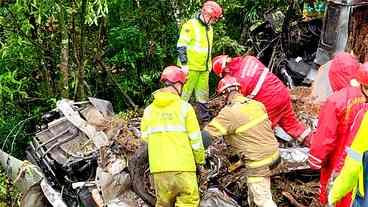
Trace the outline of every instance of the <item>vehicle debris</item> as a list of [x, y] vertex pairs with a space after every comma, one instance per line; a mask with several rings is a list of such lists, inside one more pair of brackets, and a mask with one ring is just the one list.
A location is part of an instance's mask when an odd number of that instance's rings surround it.
[[[1, 157], [3, 166], [13, 166], [12, 179], [21, 180], [27, 174], [19, 168], [15, 168], [15, 164], [22, 166], [28, 163], [40, 171], [40, 179], [35, 180], [34, 184], [40, 187], [33, 191], [54, 206], [78, 206], [82, 204], [89, 206], [154, 206], [155, 196], [149, 171], [146, 145], [141, 141], [139, 128], [142, 111], [133, 111], [124, 115], [114, 115], [111, 104], [103, 100], [94, 99], [84, 102], [75, 102], [68, 100], [60, 100], [53, 116], [47, 116], [49, 121], [42, 131], [37, 133], [27, 151], [27, 156], [30, 161], [20, 161], [14, 158], [11, 162], [7, 161], [9, 156], [2, 152]], [[200, 206], [246, 206], [246, 186], [242, 178], [244, 168], [241, 162], [227, 152], [226, 146], [221, 140], [210, 146], [207, 152], [207, 161], [205, 173], [199, 176], [199, 184], [203, 199]], [[286, 191], [303, 205], [311, 201], [311, 195], [318, 192], [314, 184], [319, 182], [315, 172], [308, 171], [307, 158], [308, 149], [300, 147], [290, 147], [285, 142], [280, 148], [283, 164], [273, 172], [273, 188], [278, 195]], [[308, 88], [298, 89], [292, 94], [298, 97], [294, 104], [309, 104], [309, 99], [305, 98], [310, 92]], [[296, 171], [303, 172], [315, 179], [305, 181], [288, 181], [289, 174]], [[316, 109], [307, 107], [296, 107], [298, 114], [309, 114], [302, 117], [308, 120], [316, 115]], [[210, 108], [213, 115], [225, 104], [220, 98], [210, 101]], [[299, 195], [301, 186], [311, 189], [302, 192], [308, 192], [309, 199]], [[286, 199], [276, 201], [280, 204], [290, 202]], [[31, 190], [30, 185], [22, 185], [23, 187]]]

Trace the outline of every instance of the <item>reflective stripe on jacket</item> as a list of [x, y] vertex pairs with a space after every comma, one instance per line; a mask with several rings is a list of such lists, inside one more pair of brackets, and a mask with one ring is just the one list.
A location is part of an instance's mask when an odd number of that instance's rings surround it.
[[343, 167], [339, 175], [336, 179], [330, 192], [329, 199], [331, 203], [335, 203], [338, 201], [348, 193], [353, 191], [363, 197], [365, 193], [364, 190], [364, 183], [362, 159], [364, 152], [368, 151], [368, 138], [367, 140], [368, 132], [368, 113], [364, 113], [359, 119], [363, 116], [363, 119], [358, 130], [351, 146], [346, 148], [347, 154]]
[[[211, 26], [207, 26], [201, 22], [198, 18], [193, 18], [188, 21], [182, 26], [179, 39], [176, 47], [186, 47], [187, 57], [188, 61], [187, 63], [189, 70], [203, 71], [207, 70], [211, 70], [212, 66], [211, 65], [211, 56], [213, 37], [213, 30]], [[177, 65], [181, 65], [179, 60]]]
[[218, 116], [213, 119], [206, 128], [205, 130], [209, 132], [211, 136], [217, 137], [224, 136], [225, 142], [229, 145], [234, 152], [239, 154], [244, 160], [247, 167], [252, 168], [256, 168], [270, 165], [279, 158], [278, 143], [271, 128], [271, 125], [264, 107], [261, 103], [244, 97], [240, 95], [234, 98], [230, 104], [226, 106], [219, 112]]
[[195, 163], [200, 164], [204, 164], [204, 150], [199, 125], [194, 111], [191, 105], [181, 99], [178, 95], [168, 92], [159, 91], [154, 93], [154, 102], [145, 109], [141, 125], [142, 137], [148, 144], [148, 150], [150, 169], [151, 173], [175, 171], [196, 171]]

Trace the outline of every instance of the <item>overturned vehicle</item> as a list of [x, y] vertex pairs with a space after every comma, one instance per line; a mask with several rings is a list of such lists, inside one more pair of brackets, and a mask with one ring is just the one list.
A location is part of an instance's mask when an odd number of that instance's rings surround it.
[[347, 51], [353, 51], [360, 61], [363, 62], [368, 60], [367, 54], [368, 46], [367, 38], [368, 30], [368, 0], [331, 0], [327, 2], [327, 8], [322, 29], [320, 41], [316, 54], [315, 63], [319, 65], [322, 65], [328, 62], [336, 52]]
[[[76, 102], [64, 99], [57, 103], [57, 108], [43, 116], [44, 124], [39, 132], [35, 135], [26, 152], [27, 160], [21, 161], [2, 151], [0, 153], [0, 162], [15, 185], [23, 194], [21, 206], [60, 206], [154, 206], [155, 196], [149, 171], [146, 145], [139, 139], [140, 135], [139, 127], [140, 123], [140, 117], [139, 113], [123, 116], [114, 114], [111, 103], [100, 99], [90, 98], [84, 102]], [[244, 169], [239, 161], [227, 155], [226, 146], [222, 141], [212, 144], [211, 151], [207, 151], [206, 173], [199, 176], [199, 183], [202, 196], [201, 206], [205, 207], [210, 206], [247, 206], [246, 189], [242, 177]], [[280, 149], [283, 161], [282, 166], [273, 172], [276, 188], [284, 195], [278, 203], [298, 202], [292, 197], [297, 195], [291, 195], [288, 189], [298, 189], [297, 185], [301, 178], [286, 181], [288, 174], [292, 177], [302, 175], [303, 179], [311, 185], [311, 190], [302, 202], [307, 203], [312, 202], [311, 192], [317, 192], [318, 184], [318, 174], [310, 171], [306, 162], [308, 149], [299, 147], [293, 143], [280, 140], [282, 148]]]

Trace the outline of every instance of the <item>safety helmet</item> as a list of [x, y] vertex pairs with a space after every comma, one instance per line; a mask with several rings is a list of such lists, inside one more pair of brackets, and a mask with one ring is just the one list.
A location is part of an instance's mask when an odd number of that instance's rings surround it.
[[212, 18], [216, 20], [218, 20], [222, 15], [222, 9], [220, 5], [214, 1], [207, 1], [203, 4], [202, 9], [201, 13], [209, 15]]
[[179, 82], [183, 84], [185, 83], [186, 79], [186, 75], [179, 67], [175, 66], [167, 66], [163, 71], [161, 75], [160, 81], [163, 82], [167, 82], [167, 81], [171, 83], [175, 83]]
[[222, 75], [226, 67], [226, 65], [228, 61], [229, 57], [226, 55], [220, 55], [213, 58], [212, 63], [212, 69], [215, 74], [220, 77], [222, 77]]
[[224, 92], [225, 90], [231, 87], [240, 87], [240, 83], [237, 80], [237, 79], [231, 76], [228, 75], [226, 76], [220, 80], [217, 86], [217, 91], [216, 89], [217, 94], [225, 93]]
[[360, 65], [358, 71], [357, 69], [357, 73], [356, 77], [360, 84], [368, 86], [368, 62], [364, 62], [366, 63]]

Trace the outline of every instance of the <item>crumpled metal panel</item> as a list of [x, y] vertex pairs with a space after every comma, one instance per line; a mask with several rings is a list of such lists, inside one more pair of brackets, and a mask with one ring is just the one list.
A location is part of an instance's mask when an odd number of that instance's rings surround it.
[[112, 174], [112, 173], [100, 168], [97, 168], [96, 177], [96, 183], [97, 185], [100, 189], [102, 193], [103, 199], [103, 201], [107, 203], [117, 197], [129, 188], [131, 179], [129, 173], [123, 171], [116, 174]]
[[202, 199], [200, 203], [200, 207], [240, 207], [233, 199], [226, 195], [217, 188], [210, 188], [205, 192], [204, 193]]
[[352, 6], [347, 6], [336, 4], [333, 0], [328, 3], [326, 14], [324, 20], [323, 29], [321, 34], [321, 38], [314, 62], [320, 65], [322, 65], [329, 61], [336, 52], [344, 51], [346, 47], [348, 39], [348, 34], [350, 17]]
[[43, 175], [40, 168], [38, 166], [34, 165], [27, 161], [22, 161], [8, 154], [1, 150], [0, 151], [0, 163], [3, 168], [7, 174], [12, 180], [17, 188], [18, 189], [23, 193], [27, 191], [34, 185], [39, 183], [43, 179]]
[[88, 98], [92, 105], [96, 107], [96, 109], [100, 112], [106, 117], [112, 117], [114, 114], [113, 110], [113, 106], [112, 106], [111, 102], [102, 99], [92, 98], [94, 97], [90, 97]]
[[24, 193], [23, 194], [20, 206], [23, 207], [43, 207], [47, 206], [47, 200], [43, 193], [41, 188], [39, 184], [32, 186], [29, 190]]

